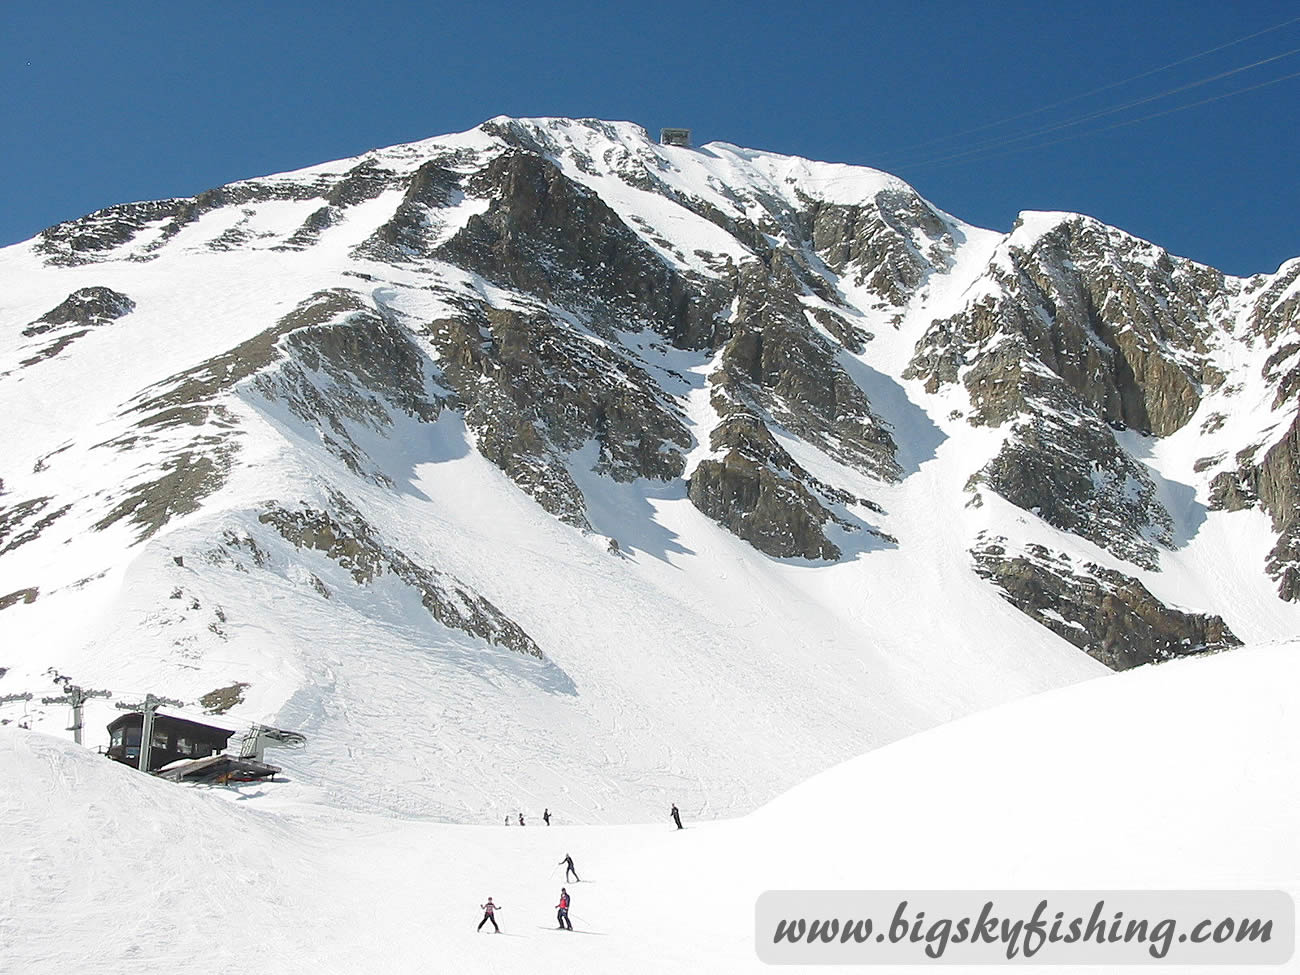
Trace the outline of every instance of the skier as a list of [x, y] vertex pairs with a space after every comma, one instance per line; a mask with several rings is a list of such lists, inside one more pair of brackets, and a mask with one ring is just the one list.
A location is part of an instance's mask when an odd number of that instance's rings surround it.
[[572, 858], [566, 852], [566, 857], [559, 861], [559, 864], [566, 864], [566, 883], [568, 880], [570, 872], [573, 874], [574, 882], [581, 882], [579, 877], [576, 872]]
[[569, 919], [569, 912], [570, 898], [565, 888], [561, 888], [560, 902], [556, 905], [557, 909], [557, 919], [559, 929], [573, 931], [572, 925]]
[[675, 804], [672, 804], [671, 811], [671, 816], [675, 822], [678, 830], [685, 828], [682, 825], [679, 811]]
[[481, 930], [483, 926], [486, 922], [491, 921], [496, 933], [501, 933], [494, 916], [495, 911], [501, 908], [493, 904], [493, 899], [489, 897], [486, 904], [480, 905], [484, 912], [484, 916], [477, 927], [476, 931]]
[[549, 810], [547, 807], [544, 811], [543, 819], [546, 825], [549, 826], [550, 820]]
[[504, 824], [507, 826], [511, 825], [510, 824], [510, 818], [508, 814], [506, 814], [504, 820]]
[[521, 811], [518, 816], [518, 822], [520, 826], [525, 826], [525, 819]]

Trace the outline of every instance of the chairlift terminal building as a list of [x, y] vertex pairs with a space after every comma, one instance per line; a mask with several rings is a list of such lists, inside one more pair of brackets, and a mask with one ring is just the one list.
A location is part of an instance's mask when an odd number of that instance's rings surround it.
[[[234, 731], [216, 727], [159, 712], [154, 716], [147, 770], [153, 772], [176, 760], [202, 758], [224, 751]], [[137, 711], [121, 716], [108, 725], [110, 743], [106, 753], [112, 759], [138, 768], [139, 763], [143, 715]]]

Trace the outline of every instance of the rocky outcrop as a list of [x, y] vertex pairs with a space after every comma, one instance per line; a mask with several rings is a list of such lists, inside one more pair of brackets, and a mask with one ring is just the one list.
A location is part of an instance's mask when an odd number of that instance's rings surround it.
[[741, 451], [732, 449], [719, 460], [705, 460], [698, 465], [690, 479], [688, 496], [697, 509], [761, 551], [778, 558], [798, 557], [811, 560], [837, 560], [841, 554], [839, 548], [825, 538], [823, 528], [830, 515], [798, 480], [754, 460]]
[[951, 225], [915, 193], [899, 188], [881, 190], [871, 200], [855, 205], [831, 203], [805, 196], [806, 212], [802, 215], [810, 245], [827, 266], [878, 298], [876, 308], [902, 308], [933, 271], [950, 268], [956, 244]]
[[773, 557], [831, 561], [840, 558], [841, 550], [825, 536], [825, 527], [832, 522], [849, 531], [859, 530], [857, 525], [832, 513], [830, 504], [864, 503], [815, 479], [789, 456], [759, 417], [733, 405], [711, 435], [711, 448], [722, 456], [701, 461], [691, 475], [687, 495], [697, 509], [761, 551]]
[[433, 160], [419, 167], [411, 177], [402, 200], [391, 218], [379, 227], [371, 237], [356, 249], [357, 255], [377, 260], [395, 262], [428, 255], [430, 242], [442, 225], [437, 213], [463, 198], [459, 175]]
[[1238, 467], [1217, 474], [1210, 483], [1210, 509], [1235, 511], [1259, 505], [1270, 516], [1273, 530], [1279, 537], [1269, 555], [1264, 569], [1278, 582], [1278, 594], [1284, 600], [1293, 601], [1300, 597], [1300, 416], [1292, 421], [1283, 437], [1269, 448], [1260, 459], [1256, 460], [1259, 447], [1244, 450], [1237, 455]]
[[[299, 231], [276, 247], [280, 249], [300, 249], [313, 243], [320, 230], [336, 220], [341, 210], [373, 199], [385, 191], [402, 185], [407, 178], [367, 156], [345, 173], [274, 177], [236, 182], [207, 190], [194, 197], [117, 205], [49, 228], [38, 237], [35, 247], [49, 265], [72, 266], [117, 259], [150, 260], [182, 231], [210, 212], [226, 208], [251, 206], [268, 201], [297, 201], [321, 199], [324, 205], [312, 215]], [[220, 250], [237, 248], [251, 239], [237, 225], [209, 243], [210, 248]], [[140, 238], [134, 250], [127, 247]]]
[[0, 555], [10, 552], [40, 537], [41, 533], [70, 510], [72, 505], [67, 504], [51, 509], [49, 503], [55, 499], [50, 496], [41, 496], [0, 508]]
[[779, 254], [774, 256], [772, 266], [747, 265], [739, 274], [733, 312], [727, 324], [729, 338], [722, 348], [720, 367], [709, 379], [714, 388], [715, 407], [725, 416], [733, 405], [768, 417], [792, 433], [816, 445], [843, 464], [884, 480], [895, 480], [901, 473], [894, 456], [896, 446], [886, 427], [873, 412], [867, 396], [837, 361], [837, 352], [810, 323], [799, 297], [801, 290], [795, 268]]
[[71, 324], [89, 328], [103, 325], [123, 317], [135, 308], [135, 302], [126, 295], [103, 286], [80, 288], [61, 303], [24, 330], [22, 334], [28, 337], [48, 332], [56, 327]]
[[158, 201], [124, 204], [106, 208], [77, 219], [63, 222], [45, 230], [37, 238], [34, 250], [43, 255], [47, 264], [58, 266], [77, 266], [111, 258], [114, 250], [127, 244], [144, 228], [173, 218], [189, 201], [181, 198]]
[[1223, 382], [1210, 360], [1211, 337], [1227, 313], [1229, 292], [1222, 275], [1083, 217], [1067, 217], [1036, 233], [1018, 227], [975, 289], [983, 294], [958, 314], [934, 322], [919, 342], [905, 376], [922, 380], [932, 393], [948, 383], [961, 381], [972, 401], [971, 424], [1012, 425], [1001, 454], [971, 479], [971, 486], [984, 485], [1057, 527], [1089, 539], [1122, 558], [1148, 568], [1157, 567], [1157, 545], [1171, 544], [1171, 521], [1144, 469], [1117, 444], [1109, 428], [1130, 428], [1161, 437], [1182, 427], [1199, 406], [1203, 389]]
[[357, 440], [361, 429], [388, 436], [396, 416], [401, 415], [423, 422], [435, 422], [442, 408], [442, 399], [434, 390], [434, 370], [425, 353], [389, 311], [371, 306], [347, 291], [320, 295], [315, 303], [305, 305], [276, 345], [279, 354], [272, 367], [260, 369], [251, 379], [247, 388], [272, 402], [282, 403], [309, 428], [314, 427], [325, 447], [354, 473], [384, 486], [394, 486], [389, 474], [370, 458]]
[[470, 217], [464, 228], [438, 249], [434, 256], [478, 273], [492, 282], [580, 312], [597, 327], [616, 325], [633, 331], [649, 326], [682, 347], [701, 348], [711, 344], [723, 296], [702, 294], [670, 267], [592, 191], [568, 179], [551, 161], [530, 154], [510, 152], [500, 156], [466, 182], [467, 192], [492, 199], [487, 211]]
[[[0, 611], [21, 604], [30, 604], [36, 601], [39, 595], [39, 588], [31, 587], [0, 596]], [[7, 668], [0, 667], [0, 677], [4, 676]]]
[[328, 512], [304, 503], [293, 509], [272, 505], [259, 515], [259, 521], [270, 526], [297, 548], [317, 550], [346, 570], [358, 585], [369, 585], [381, 576], [392, 575], [419, 594], [423, 607], [442, 625], [541, 660], [545, 656], [530, 636], [491, 603], [458, 580], [431, 567], [421, 565], [399, 549], [385, 542], [373, 526], [344, 497], [333, 494]]
[[93, 527], [100, 532], [127, 517], [137, 530], [136, 541], [143, 541], [156, 533], [172, 520], [199, 511], [203, 500], [215, 493], [226, 483], [232, 467], [235, 449], [232, 443], [216, 437], [209, 437], [196, 441], [196, 448], [171, 455], [149, 471], [145, 478], [136, 481], [119, 494], [116, 503]]
[[567, 470], [568, 456], [592, 441], [597, 447], [596, 471], [623, 483], [641, 477], [668, 481], [684, 474], [684, 451], [694, 442], [675, 405], [623, 347], [602, 341], [580, 327], [539, 310], [532, 313], [469, 304], [462, 315], [432, 322], [426, 331], [438, 354], [442, 382], [456, 393], [455, 404], [474, 433], [479, 450], [553, 514], [578, 527], [588, 528], [582, 496]]
[[40, 337], [45, 344], [22, 361], [22, 366], [27, 367], [50, 359], [59, 354], [91, 330], [111, 323], [130, 313], [135, 307], [135, 302], [127, 296], [104, 286], [80, 288], [58, 305], [22, 330], [22, 335], [27, 338]]
[[971, 477], [965, 487], [973, 492], [984, 486], [1059, 529], [1081, 536], [1121, 558], [1148, 569], [1158, 568], [1158, 545], [1172, 546], [1172, 522], [1147, 471], [1118, 445], [1110, 428], [1077, 399], [1076, 395], [1056, 376], [1017, 349], [1017, 341], [1011, 340], [971, 368], [966, 378], [976, 410], [970, 422], [1011, 423], [1000, 453]]
[[252, 391], [282, 400], [309, 425], [319, 425], [323, 443], [357, 473], [375, 478], [375, 471], [348, 432], [348, 421], [383, 430], [391, 422], [390, 409], [428, 420], [436, 418], [440, 403], [427, 395], [428, 363], [404, 330], [388, 320], [359, 295], [341, 288], [314, 294], [272, 326], [228, 351], [146, 389], [123, 415], [137, 418], [128, 432], [98, 446], [102, 449], [130, 450], [153, 445], [162, 459], [121, 490], [111, 508], [94, 526], [101, 531], [127, 517], [138, 529], [138, 541], [148, 538], [176, 518], [198, 510], [203, 500], [225, 485], [238, 452], [239, 423], [224, 395], [247, 380]]
[[958, 379], [1007, 339], [1066, 383], [1082, 403], [1109, 424], [1164, 436], [1182, 427], [1199, 405], [1202, 387], [1223, 381], [1206, 356], [1213, 331], [1226, 314], [1228, 291], [1222, 273], [1183, 259], [1084, 217], [1069, 217], [1036, 236], [1013, 232], [1004, 253], [994, 259], [980, 288], [987, 293], [960, 313], [934, 322], [918, 344], [906, 376], [923, 379], [930, 392]]
[[1022, 612], [1116, 671], [1179, 657], [1231, 648], [1241, 644], [1220, 616], [1185, 612], [1163, 604], [1137, 579], [1092, 563], [1075, 564], [1068, 556], [1031, 544], [1015, 551], [1006, 538], [981, 536], [972, 553], [976, 573], [997, 586], [1004, 598]]
[[[1270, 516], [1277, 541], [1267, 558], [1265, 569], [1277, 582], [1279, 597], [1290, 602], [1300, 598], [1300, 416], [1294, 411], [1300, 392], [1300, 259], [1285, 264], [1276, 276], [1253, 280], [1247, 289], [1255, 292], [1247, 319], [1247, 338], [1271, 350], [1262, 368], [1262, 380], [1273, 392], [1272, 409], [1280, 420], [1259, 440], [1234, 454], [1236, 466], [1219, 472], [1210, 481], [1210, 509], [1239, 510], [1257, 505]], [[1205, 458], [1206, 470], [1217, 466], [1223, 457]], [[1285, 430], [1279, 439], [1272, 440], [1278, 428]]]

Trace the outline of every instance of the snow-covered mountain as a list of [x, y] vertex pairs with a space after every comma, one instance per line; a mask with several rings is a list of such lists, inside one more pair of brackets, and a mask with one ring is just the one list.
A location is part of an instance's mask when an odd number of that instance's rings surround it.
[[1141, 663], [1295, 635], [1300, 591], [1300, 259], [1253, 279], [1234, 279], [1076, 214], [1024, 213], [1008, 235], [974, 228], [938, 210], [889, 174], [710, 143], [700, 148], [657, 145], [635, 124], [500, 117], [469, 131], [177, 199], [109, 207], [0, 252], [0, 699], [0, 719], [62, 731], [55, 677], [114, 694], [92, 702], [87, 723], [100, 734], [116, 703], [153, 693], [302, 731], [310, 745], [287, 760], [297, 790], [337, 805], [459, 822], [499, 822], [506, 812], [551, 810], [571, 822], [645, 821], [674, 801], [694, 819], [745, 812], [830, 764], [981, 708]]

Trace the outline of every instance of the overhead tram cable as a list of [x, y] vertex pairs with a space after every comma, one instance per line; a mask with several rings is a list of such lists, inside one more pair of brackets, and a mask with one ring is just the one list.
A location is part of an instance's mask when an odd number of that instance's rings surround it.
[[896, 154], [909, 152], [980, 132], [1039, 114], [1137, 81], [1215, 53], [1300, 22], [1300, 15], [1283, 22], [1135, 75], [1056, 101], [1040, 107], [923, 142], [909, 145], [892, 151]]
[[[1300, 46], [1281, 53], [1117, 106], [1092, 112], [1020, 135], [1006, 136], [976, 144], [970, 148], [899, 165], [897, 168], [919, 168], [976, 157], [983, 157], [987, 152], [1109, 116], [1222, 80], [1267, 64], [1300, 54]], [[1272, 84], [1293, 76], [1287, 76], [1259, 85], [1241, 89], [1185, 106], [1190, 107]], [[1157, 117], [1170, 112], [1160, 112], [1136, 121]], [[1092, 131], [1099, 132], [1120, 126], [1116, 125]], [[1029, 146], [1023, 148], [1039, 148], [1042, 146]], [[1049, 142], [1042, 145], [1053, 145], [1057, 142]]]
[[1294, 72], [1274, 79], [1161, 111], [1136, 118], [1120, 121], [1084, 132], [1075, 133], [1042, 143], [1008, 149], [1000, 152], [989, 152], [981, 155], [975, 160], [966, 159], [945, 161], [939, 160], [917, 164], [914, 168], [940, 167], [993, 159], [1044, 148], [1088, 137], [1172, 114], [1264, 88], [1300, 77], [1300, 72]]

